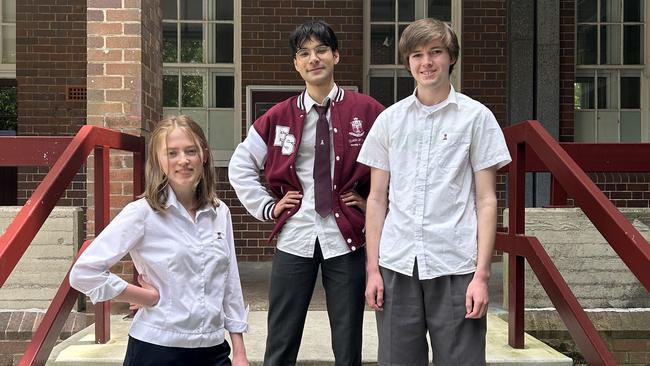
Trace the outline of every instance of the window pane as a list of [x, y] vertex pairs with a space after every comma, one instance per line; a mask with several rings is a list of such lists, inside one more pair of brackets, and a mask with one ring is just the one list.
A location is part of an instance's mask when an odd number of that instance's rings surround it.
[[398, 0], [398, 15], [399, 21], [415, 21], [415, 2], [412, 0]]
[[394, 28], [393, 26], [379, 25], [373, 25], [371, 28], [371, 42], [370, 46], [371, 54], [371, 64], [395, 64], [395, 45]]
[[575, 97], [575, 110], [588, 109], [594, 109], [594, 77], [577, 77], [574, 85]]
[[621, 114], [620, 138], [620, 142], [641, 142], [641, 112], [637, 111], [622, 111]]
[[600, 64], [619, 65], [621, 64], [620, 53], [621, 55], [621, 44], [620, 39], [621, 25], [607, 25], [600, 27], [601, 31], [600, 48]]
[[186, 63], [203, 63], [203, 33], [202, 24], [191, 24], [185, 23], [181, 25], [181, 62]]
[[234, 108], [234, 76], [228, 76], [214, 75], [214, 82], [215, 96], [214, 107], [221, 108]]
[[15, 25], [8, 25], [2, 27], [2, 63], [16, 63], [16, 29]]
[[643, 0], [624, 0], [624, 21], [629, 22], [640, 22], [642, 18], [643, 8]]
[[[601, 22], [621, 22], [621, 0], [600, 0], [601, 8]], [[597, 2], [595, 1], [591, 0], [591, 2]]]
[[596, 126], [595, 128], [596, 112], [594, 111], [577, 111], [575, 115], [574, 142], [595, 142], [596, 138]]
[[182, 107], [203, 107], [203, 77], [199, 75], [182, 75]]
[[397, 77], [397, 100], [401, 100], [413, 94], [415, 88], [414, 79], [411, 77]]
[[178, 19], [177, 12], [177, 0], [162, 0], [161, 2], [163, 19], [168, 20], [176, 20]]
[[615, 77], [613, 72], [599, 72], [597, 80], [597, 98], [598, 102], [597, 107], [599, 109], [618, 109], [618, 97], [616, 81]]
[[0, 86], [0, 130], [16, 130], [17, 124], [17, 86]]
[[234, 36], [233, 31], [233, 24], [216, 24], [216, 43], [215, 47], [216, 57], [216, 63], [233, 63]]
[[[225, 150], [232, 150], [236, 132], [235, 133], [234, 115], [234, 111], [220, 110], [209, 110], [209, 125], [206, 133], [209, 137], [211, 147], [218, 150], [220, 149]], [[239, 133], [236, 138], [240, 138]], [[239, 129], [239, 124], [237, 128]]]
[[436, 18], [443, 21], [451, 21], [451, 0], [428, 0], [428, 17]]
[[8, 23], [15, 23], [16, 21], [16, 0], [4, 0], [2, 1], [3, 11], [3, 22]]
[[179, 78], [178, 75], [163, 75], [163, 107], [178, 107], [178, 82]]
[[385, 106], [388, 107], [394, 103], [393, 92], [394, 82], [394, 78], [390, 77], [370, 77], [370, 95]]
[[597, 1], [593, 0], [588, 0], [584, 1], [577, 1], [577, 22], [595, 22], [597, 18]]
[[596, 64], [597, 40], [597, 30], [596, 26], [586, 25], [581, 25], [577, 27], [577, 64], [587, 65], [590, 64]]
[[185, 20], [203, 20], [203, 1], [191, 0], [180, 0], [180, 15], [181, 15], [180, 19]]
[[619, 142], [619, 133], [618, 112], [600, 112], [599, 110], [597, 120], [597, 138], [596, 142]]
[[174, 63], [178, 62], [178, 58], [177, 29], [177, 23], [163, 23], [163, 62], [170, 62]]
[[640, 77], [621, 77], [621, 99], [620, 103], [622, 108], [627, 109], [640, 109]]
[[371, 21], [395, 21], [395, 0], [371, 0]]
[[624, 25], [624, 39], [623, 52], [624, 64], [641, 64], [643, 57], [643, 47], [644, 43], [642, 30], [644, 26], [638, 25]]
[[233, 7], [233, 0], [212, 0], [211, 6], [215, 8], [215, 14], [214, 19], [219, 20], [233, 20], [234, 16], [233, 17], [234, 12]]
[[[397, 43], [399, 46], [399, 41], [404, 30], [406, 29], [407, 25], [399, 25], [398, 30], [398, 39]], [[396, 47], [398, 48], [397, 53], [398, 51], [397, 61], [396, 59], [396, 64], [403, 64], [401, 51], [400, 53], [399, 48], [400, 47]]]

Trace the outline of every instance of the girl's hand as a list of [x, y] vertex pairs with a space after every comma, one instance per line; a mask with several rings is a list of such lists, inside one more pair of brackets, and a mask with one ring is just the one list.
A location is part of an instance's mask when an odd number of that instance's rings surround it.
[[141, 308], [147, 307], [151, 307], [156, 306], [160, 298], [159, 291], [150, 283], [146, 280], [142, 274], [138, 274], [138, 282], [141, 288], [146, 291], [145, 299], [147, 300], [145, 304], [134, 303], [130, 303], [129, 310], [137, 310]]

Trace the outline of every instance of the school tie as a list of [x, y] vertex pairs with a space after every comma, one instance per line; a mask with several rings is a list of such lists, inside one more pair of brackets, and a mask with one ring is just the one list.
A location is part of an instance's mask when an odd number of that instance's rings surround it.
[[332, 196], [331, 189], [332, 185], [330, 167], [330, 140], [329, 127], [326, 115], [329, 105], [329, 101], [325, 106], [321, 106], [313, 105], [318, 114], [318, 120], [316, 126], [316, 133], [314, 167], [313, 174], [315, 198], [315, 208], [317, 213], [322, 217], [326, 217], [331, 211], [331, 204]]

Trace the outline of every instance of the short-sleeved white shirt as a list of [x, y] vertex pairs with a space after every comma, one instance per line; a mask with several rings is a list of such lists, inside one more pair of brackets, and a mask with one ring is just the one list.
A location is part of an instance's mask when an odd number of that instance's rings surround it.
[[384, 223], [379, 246], [379, 265], [411, 277], [416, 259], [420, 279], [430, 279], [447, 275], [467, 274], [476, 271], [477, 247], [477, 221], [475, 199], [474, 173], [493, 166], [502, 167], [511, 161], [501, 128], [490, 110], [478, 102], [456, 91], [451, 87], [448, 98], [432, 107], [423, 106], [414, 94], [391, 106], [379, 115], [369, 133], [358, 157], [358, 161], [369, 166], [390, 172], [389, 193], [389, 211]]

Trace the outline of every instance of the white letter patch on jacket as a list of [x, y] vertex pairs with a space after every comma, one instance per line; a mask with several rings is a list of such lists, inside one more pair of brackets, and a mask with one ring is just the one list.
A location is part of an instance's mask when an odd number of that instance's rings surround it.
[[278, 146], [278, 147], [282, 146], [286, 136], [289, 132], [290, 128], [287, 126], [276, 125], [275, 138], [274, 142], [274, 146]]

